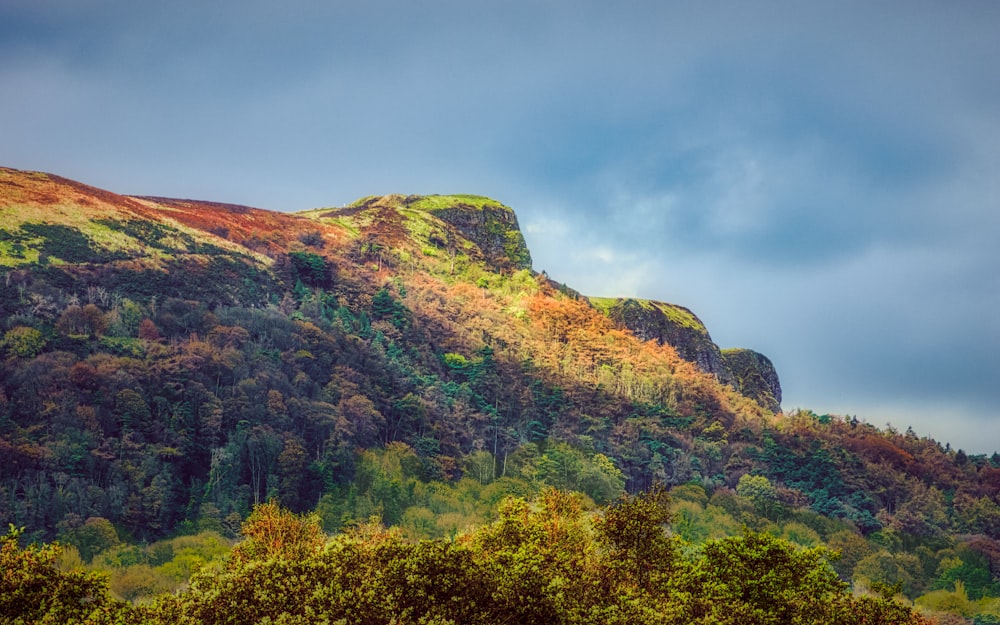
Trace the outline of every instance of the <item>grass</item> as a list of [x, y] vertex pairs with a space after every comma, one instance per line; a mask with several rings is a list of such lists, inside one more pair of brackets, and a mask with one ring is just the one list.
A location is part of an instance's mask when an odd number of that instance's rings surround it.
[[707, 329], [701, 321], [689, 310], [683, 307], [668, 303], [649, 301], [646, 302], [664, 314], [669, 319], [676, 324], [703, 333], [707, 333]]
[[611, 311], [614, 306], [622, 301], [621, 298], [591, 297], [587, 297], [592, 306], [606, 316], [609, 316]]
[[412, 237], [418, 242], [422, 244], [429, 244], [432, 236], [435, 236], [443, 241], [448, 238], [443, 228], [432, 222], [436, 219], [426, 212], [412, 209], [412, 208], [399, 208], [398, 213], [405, 218], [405, 226]]
[[471, 206], [478, 209], [491, 208], [508, 208], [499, 202], [490, 198], [484, 196], [465, 194], [456, 194], [454, 195], [433, 195], [421, 196], [407, 206], [412, 209], [430, 211], [441, 210], [452, 208], [460, 204]]
[[358, 199], [347, 206], [352, 208], [360, 206], [368, 202], [376, 199], [381, 196], [375, 195], [370, 195]]
[[672, 304], [652, 300], [628, 298], [587, 297], [593, 307], [606, 316], [610, 316], [614, 308], [622, 305], [630, 299], [647, 311], [652, 312], [656, 311], [662, 314], [674, 324], [702, 333], [707, 333], [707, 329], [701, 321], [689, 310], [683, 307]]
[[234, 244], [179, 224], [134, 218], [122, 220], [119, 215], [94, 214], [87, 208], [60, 205], [45, 213], [46, 219], [37, 219], [39, 211], [33, 206], [6, 208], [0, 214], [0, 266], [11, 267], [38, 263], [42, 255], [47, 256], [54, 264], [98, 262], [141, 258], [154, 261], [169, 260], [181, 255], [231, 255], [250, 256], [258, 263], [269, 265], [274, 261]]

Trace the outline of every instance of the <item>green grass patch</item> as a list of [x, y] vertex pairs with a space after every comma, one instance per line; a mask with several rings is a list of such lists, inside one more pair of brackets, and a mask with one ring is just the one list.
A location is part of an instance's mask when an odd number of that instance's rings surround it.
[[443, 241], [447, 238], [442, 229], [432, 221], [436, 218], [424, 211], [408, 208], [401, 208], [397, 210], [405, 219], [405, 226], [412, 237], [417, 241], [421, 243], [429, 243], [433, 244], [432, 239]]
[[364, 198], [346, 207], [342, 208], [329, 207], [312, 209], [295, 212], [294, 215], [322, 223], [339, 226], [348, 232], [349, 236], [356, 237], [360, 234], [357, 216], [350, 216], [346, 215], [342, 216], [337, 215], [338, 211], [358, 206], [371, 198]]
[[165, 250], [175, 249], [175, 247], [168, 246], [163, 242], [179, 234], [177, 230], [160, 223], [143, 220], [131, 220], [125, 221], [113, 219], [100, 219], [93, 222], [106, 227], [112, 231], [122, 233], [147, 245]]
[[16, 232], [11, 232], [0, 228], [0, 266], [4, 266], [11, 267], [23, 264], [34, 263], [38, 261], [38, 250], [29, 244], [31, 238], [24, 233]]
[[407, 205], [411, 209], [431, 211], [440, 210], [451, 208], [461, 205], [482, 209], [489, 207], [492, 208], [506, 208], [500, 202], [484, 196], [465, 194], [457, 194], [453, 195], [433, 195], [421, 196]]
[[200, 240], [196, 236], [163, 223], [145, 220], [129, 220], [101, 219], [92, 221], [92, 223], [102, 226], [113, 232], [120, 233], [132, 240], [130, 247], [134, 250], [149, 247], [169, 253], [183, 252], [213, 256], [231, 253], [216, 244]]
[[611, 311], [616, 305], [620, 304], [622, 300], [619, 298], [593, 297], [589, 297], [587, 298], [593, 307], [606, 316], [610, 316]]
[[645, 310], [651, 312], [659, 312], [675, 324], [707, 335], [707, 330], [703, 323], [688, 309], [672, 304], [650, 300], [631, 298], [619, 298], [587, 297], [592, 306], [606, 316], [610, 316], [615, 309], [622, 306], [629, 301], [633, 302]]
[[707, 334], [707, 330], [703, 323], [690, 311], [685, 308], [676, 305], [659, 302], [645, 301], [653, 307], [657, 309], [661, 312], [674, 323]]
[[129, 337], [111, 337], [105, 336], [100, 338], [100, 342], [101, 348], [105, 351], [115, 355], [136, 358], [142, 358], [145, 354], [145, 345], [140, 339]]
[[360, 236], [360, 228], [348, 217], [338, 217], [334, 218], [323, 218], [322, 221], [331, 223], [341, 227], [352, 237], [356, 237]]
[[88, 237], [75, 228], [58, 224], [26, 223], [21, 225], [21, 230], [37, 242], [40, 254], [56, 258], [68, 263], [99, 262], [106, 259], [100, 250], [96, 248]]
[[381, 196], [375, 195], [370, 195], [358, 199], [348, 205], [349, 208], [357, 207], [361, 206], [376, 199]]

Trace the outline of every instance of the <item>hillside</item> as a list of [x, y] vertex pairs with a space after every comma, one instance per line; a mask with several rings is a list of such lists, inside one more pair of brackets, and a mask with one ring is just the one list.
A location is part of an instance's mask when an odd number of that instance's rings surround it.
[[479, 196], [385, 196], [294, 214], [208, 202], [119, 195], [51, 175], [1, 169], [0, 191], [0, 522], [24, 526], [34, 540], [61, 538], [78, 546], [85, 561], [122, 540], [149, 542], [205, 529], [233, 537], [255, 504], [273, 500], [296, 512], [316, 511], [329, 532], [375, 516], [415, 537], [447, 537], [493, 518], [503, 495], [533, 496], [548, 487], [577, 491], [599, 505], [659, 484], [672, 487], [685, 538], [738, 534], [740, 525], [848, 548], [837, 573], [900, 586], [911, 597], [964, 583], [974, 599], [996, 595], [1000, 560], [1000, 457], [971, 456], [910, 431], [881, 430], [852, 417], [780, 412], [780, 385], [769, 359], [748, 350], [719, 350], [693, 312], [673, 304], [586, 298], [534, 271], [513, 209]]

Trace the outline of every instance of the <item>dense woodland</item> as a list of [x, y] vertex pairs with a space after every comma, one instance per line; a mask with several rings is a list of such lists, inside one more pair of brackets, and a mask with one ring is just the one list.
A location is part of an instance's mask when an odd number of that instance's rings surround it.
[[[566, 622], [739, 622], [694, 605], [703, 598], [687, 585], [741, 549], [777, 555], [805, 568], [832, 611], [862, 600], [873, 606], [894, 595], [945, 622], [1000, 623], [1000, 456], [971, 456], [908, 430], [881, 429], [856, 418], [799, 411], [775, 415], [679, 357], [671, 347], [637, 340], [564, 286], [523, 266], [526, 253], [500, 221], [482, 220], [475, 234], [435, 217], [434, 208], [489, 214], [483, 198], [371, 198], [351, 207], [292, 216], [221, 205], [118, 196], [59, 179], [4, 170], [0, 214], [0, 521], [15, 528], [4, 542], [4, 559], [55, 564], [58, 574], [109, 585], [108, 610], [127, 610], [116, 599], [140, 601], [188, 587], [180, 599], [157, 599], [165, 613], [196, 620], [218, 584], [307, 569], [330, 575], [348, 558], [398, 563], [383, 574], [439, 565], [455, 574], [455, 594], [490, 610], [508, 609], [462, 593], [482, 590], [494, 602], [528, 592], [503, 576], [542, 541], [558, 546], [558, 552], [539, 551], [539, 606]], [[661, 535], [667, 516], [655, 522], [665, 555], [662, 578], [625, 590], [621, 545], [606, 534], [608, 516], [642, 502], [623, 493], [671, 491], [669, 532]], [[265, 515], [313, 527], [315, 550], [293, 559], [250, 553], [256, 520]], [[474, 622], [484, 616], [415, 607], [398, 613], [405, 622]], [[376, 590], [393, 580], [372, 573], [370, 592], [386, 599], [375, 621], [415, 600]], [[658, 560], [636, 546], [623, 563]], [[304, 613], [280, 617], [273, 622], [322, 622]], [[329, 599], [322, 613], [362, 623], [329, 607], [344, 599]], [[222, 577], [198, 576], [200, 566], [221, 567]], [[465, 588], [474, 573], [496, 586]], [[566, 537], [540, 539], [535, 531], [565, 531]], [[336, 592], [360, 592], [348, 579]], [[57, 539], [65, 548], [32, 547]], [[101, 583], [79, 571], [104, 572]]]

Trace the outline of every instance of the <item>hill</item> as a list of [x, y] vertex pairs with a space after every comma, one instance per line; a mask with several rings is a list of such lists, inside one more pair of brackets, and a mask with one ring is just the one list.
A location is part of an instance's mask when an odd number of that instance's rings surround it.
[[589, 299], [533, 270], [513, 209], [479, 196], [380, 196], [339, 207], [288, 214], [211, 202], [119, 195], [50, 175], [2, 168], [0, 175], [0, 520], [24, 527], [34, 540], [60, 538], [77, 546], [86, 561], [123, 540], [147, 543], [204, 529], [233, 537], [255, 504], [273, 500], [296, 512], [316, 511], [329, 532], [375, 516], [415, 537], [447, 537], [492, 519], [503, 495], [532, 496], [547, 487], [578, 491], [600, 505], [659, 484], [673, 488], [682, 535], [692, 540], [737, 533], [741, 524], [808, 542], [838, 544], [846, 550], [837, 573], [900, 586], [912, 597], [962, 581], [977, 598], [995, 595], [1000, 562], [1000, 457], [971, 456], [910, 431], [881, 430], [852, 417], [780, 412], [780, 386], [770, 360], [749, 350], [719, 350], [695, 315], [681, 306], [635, 300]]

